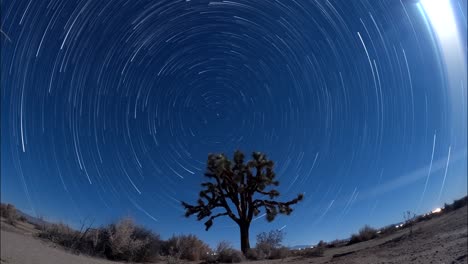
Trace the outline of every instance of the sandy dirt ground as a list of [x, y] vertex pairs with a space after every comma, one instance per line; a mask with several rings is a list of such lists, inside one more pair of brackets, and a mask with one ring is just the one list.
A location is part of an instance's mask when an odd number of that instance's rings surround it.
[[[424, 264], [436, 263], [453, 264], [468, 263], [468, 221], [467, 206], [425, 222], [418, 223], [413, 228], [413, 233], [410, 237], [408, 228], [385, 237], [340, 248], [327, 249], [323, 257], [304, 258], [300, 257], [291, 257], [281, 260], [270, 260], [250, 262], [257, 264], [277, 263], [300, 264], [330, 263], [341, 264], [419, 263]], [[50, 243], [41, 240], [34, 237], [35, 230], [27, 224], [22, 224], [17, 227], [13, 227], [2, 222], [1, 231], [1, 264], [107, 264], [118, 263], [81, 255], [76, 255]]]
[[283, 261], [274, 261], [258, 262], [258, 264], [273, 263], [316, 264], [323, 263], [346, 264], [369, 264], [392, 263], [396, 264], [405, 263], [415, 263], [428, 264], [432, 263], [445, 264], [455, 264], [468, 263], [468, 219], [467, 208], [466, 206], [457, 210], [435, 218], [425, 222], [417, 223], [413, 228], [413, 233], [410, 237], [408, 229], [401, 230], [389, 236], [344, 247], [333, 249], [329, 249], [325, 251], [324, 257], [310, 258], [290, 258]]

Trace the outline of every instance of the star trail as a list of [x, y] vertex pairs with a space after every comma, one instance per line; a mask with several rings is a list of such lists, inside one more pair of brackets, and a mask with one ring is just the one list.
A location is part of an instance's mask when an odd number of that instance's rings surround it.
[[[251, 233], [278, 228], [287, 232], [286, 242], [291, 245], [345, 237], [364, 224], [379, 226], [401, 221], [401, 212], [411, 209], [421, 214], [467, 193], [467, 157], [466, 0], [351, 0], [257, 0], [210, 1], [200, 0], [138, 0], [80, 1], [36, 0], [1, 0], [1, 163], [2, 198], [29, 213], [75, 224], [89, 216], [102, 224], [128, 214], [166, 237], [174, 233], [194, 233], [211, 244], [226, 239], [238, 244], [237, 229], [230, 222], [218, 221], [208, 233], [193, 219], [184, 219], [180, 200], [192, 201], [197, 197], [208, 153], [226, 153], [229, 157], [237, 148], [245, 152], [262, 151], [274, 160], [282, 197], [289, 198], [305, 192], [305, 199], [290, 217], [280, 217], [270, 225], [261, 217], [254, 222]], [[434, 1], [444, 2], [445, 17], [434, 16]], [[454, 23], [437, 24], [450, 18]]]

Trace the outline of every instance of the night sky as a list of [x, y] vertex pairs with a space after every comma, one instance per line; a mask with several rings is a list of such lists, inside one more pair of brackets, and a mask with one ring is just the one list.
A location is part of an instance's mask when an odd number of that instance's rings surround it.
[[76, 226], [86, 219], [100, 225], [127, 216], [167, 238], [174, 234], [193, 233], [211, 245], [224, 239], [239, 247], [239, 228], [229, 219], [217, 219], [208, 233], [195, 218], [186, 219], [180, 201], [196, 202], [208, 154], [221, 152], [231, 156], [237, 148], [249, 156], [254, 151], [261, 151], [274, 161], [282, 201], [305, 192], [305, 198], [290, 216], [280, 216], [270, 224], [263, 216], [255, 220], [251, 228], [251, 244], [258, 232], [279, 229], [286, 231], [285, 245], [307, 244], [347, 237], [365, 224], [379, 227], [403, 220], [403, 211], [426, 212], [467, 194], [467, 151], [466, 0], [236, 0], [114, 0], [52, 1], [38, 0], [1, 0], [1, 200], [14, 204], [27, 213]]

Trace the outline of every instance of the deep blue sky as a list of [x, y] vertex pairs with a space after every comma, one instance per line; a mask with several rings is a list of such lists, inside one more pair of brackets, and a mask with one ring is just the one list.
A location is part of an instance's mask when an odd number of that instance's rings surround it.
[[283, 227], [286, 234], [285, 245], [307, 244], [347, 237], [366, 223], [376, 227], [401, 221], [403, 210], [425, 212], [467, 194], [466, 76], [454, 74], [452, 69], [466, 69], [466, 0], [450, 1], [456, 22], [461, 49], [457, 60], [446, 58], [443, 45], [429, 15], [418, 1], [381, 0], [277, 1], [265, 0], [201, 1], [160, 1], [89, 0], [85, 1], [1, 0], [1, 199], [29, 213], [76, 226], [87, 217], [99, 225], [128, 215], [167, 238], [173, 234], [193, 233], [212, 245], [223, 239], [239, 245], [238, 229], [232, 221], [218, 219], [210, 231], [205, 232], [203, 223], [184, 218], [180, 201], [196, 202], [208, 152], [224, 152], [230, 156], [237, 148], [249, 155], [253, 151], [262, 151], [276, 162], [275, 170], [280, 180], [280, 199], [290, 199], [298, 193], [305, 193], [305, 199], [289, 217], [279, 217], [269, 225], [264, 218], [257, 219], [251, 227], [251, 244], [259, 232]]

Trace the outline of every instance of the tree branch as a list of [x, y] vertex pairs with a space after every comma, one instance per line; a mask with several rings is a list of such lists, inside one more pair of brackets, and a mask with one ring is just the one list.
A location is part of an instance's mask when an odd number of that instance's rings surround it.
[[223, 216], [229, 215], [228, 212], [224, 212], [226, 213], [220, 213], [216, 215], [212, 216], [211, 216], [209, 220], [205, 222], [206, 229], [204, 230], [208, 231], [211, 226], [212, 226], [213, 222], [214, 219], [218, 217]]

